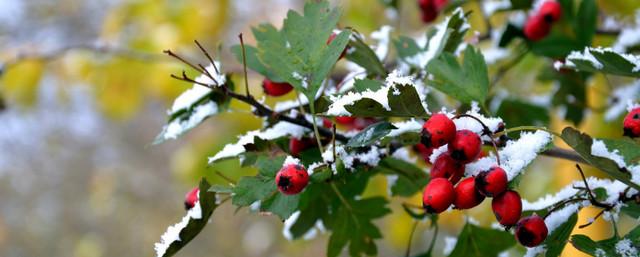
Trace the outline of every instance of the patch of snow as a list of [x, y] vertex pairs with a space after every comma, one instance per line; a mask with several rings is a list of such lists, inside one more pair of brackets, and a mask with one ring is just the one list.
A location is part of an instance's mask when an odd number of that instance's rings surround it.
[[445, 241], [445, 245], [443, 249], [443, 253], [446, 257], [447, 256], [452, 252], [455, 247], [455, 246], [457, 243], [457, 237], [446, 236], [444, 239]]
[[[291, 241], [294, 239], [292, 234], [290, 230], [300, 216], [300, 211], [296, 211], [288, 218], [284, 221], [283, 229], [282, 231], [283, 235], [287, 240]], [[302, 237], [305, 240], [310, 240], [316, 237], [318, 231], [314, 228], [312, 228], [306, 232]]]
[[430, 154], [429, 161], [430, 163], [434, 163], [441, 154], [448, 152], [448, 144], [446, 144], [442, 146], [433, 150], [431, 156]]
[[607, 257], [607, 256], [606, 252], [602, 249], [600, 248], [596, 248], [595, 253], [595, 257]]
[[490, 16], [492, 15], [498, 11], [507, 10], [511, 8], [511, 1], [507, 0], [499, 0], [495, 1], [488, 0], [490, 1], [483, 1], [482, 4], [482, 9], [483, 11], [486, 16]]
[[308, 88], [308, 78], [305, 76], [303, 76], [299, 73], [294, 71], [291, 75], [293, 78], [300, 81], [301, 87], [306, 88], [304, 89]]
[[156, 252], [156, 256], [159, 257], [163, 256], [166, 252], [166, 251], [174, 241], [180, 241], [180, 233], [188, 224], [191, 219], [202, 219], [202, 212], [200, 202], [196, 200], [194, 207], [190, 209], [180, 222], [168, 227], [165, 233], [161, 237], [160, 243], [155, 243], [154, 248]]
[[544, 252], [546, 249], [544, 245], [540, 245], [535, 247], [529, 248], [527, 248], [527, 251], [523, 257], [535, 257]]
[[404, 121], [398, 122], [393, 123], [393, 124], [396, 128], [390, 131], [386, 136], [387, 137], [395, 137], [403, 134], [409, 132], [421, 132], [422, 128], [422, 123], [417, 121], [413, 118], [412, 119]]
[[164, 139], [175, 139], [187, 131], [195, 127], [208, 117], [218, 113], [218, 106], [214, 101], [210, 101], [205, 104], [195, 107], [192, 114], [186, 119], [176, 119], [172, 121], [164, 127], [162, 135]]
[[373, 47], [376, 55], [380, 61], [385, 59], [388, 53], [388, 49], [390, 41], [391, 32], [393, 29], [392, 27], [388, 25], [384, 25], [378, 30], [371, 33], [370, 37], [378, 42], [378, 44]]
[[487, 64], [493, 64], [505, 58], [510, 56], [511, 53], [508, 49], [496, 47], [490, 47], [492, 48], [483, 49], [482, 53]]
[[629, 28], [625, 28], [621, 30], [619, 35], [616, 41], [612, 46], [613, 50], [620, 52], [626, 52], [632, 47], [640, 44], [640, 27], [633, 27]]
[[627, 166], [625, 162], [623, 157], [620, 155], [618, 150], [617, 149], [613, 149], [613, 151], [609, 151], [603, 141], [596, 139], [594, 139], [591, 148], [591, 154], [595, 156], [606, 158], [611, 160], [615, 162], [619, 166], [617, 167], [623, 168]]
[[292, 165], [300, 165], [300, 160], [296, 158], [289, 155], [290, 156], [287, 156], [283, 164], [283, 166]]
[[617, 242], [615, 246], [615, 251], [622, 257], [637, 257], [638, 255], [638, 249], [636, 248], [631, 240], [626, 238]]
[[[471, 105], [471, 109], [465, 113], [475, 117], [481, 121], [493, 132], [499, 131], [500, 124], [504, 124], [502, 119], [497, 117], [487, 117], [480, 113], [480, 108], [478, 107], [478, 103], [474, 101]], [[472, 118], [468, 117], [460, 117], [452, 121], [455, 123], [457, 131], [466, 129], [471, 131], [479, 135], [481, 135], [483, 131], [483, 126], [476, 120]], [[481, 137], [485, 141], [490, 141], [490, 138], [485, 135]]]
[[413, 157], [410, 156], [410, 154], [409, 150], [405, 147], [401, 148], [400, 148], [393, 152], [392, 157], [397, 159], [405, 161], [411, 163], [415, 163], [417, 160], [417, 158]]

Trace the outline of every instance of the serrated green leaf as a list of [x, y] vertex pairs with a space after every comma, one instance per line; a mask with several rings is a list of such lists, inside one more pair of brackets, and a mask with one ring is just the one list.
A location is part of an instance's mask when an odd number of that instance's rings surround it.
[[277, 188], [275, 182], [275, 175], [282, 167], [284, 161], [284, 157], [269, 158], [265, 156], [261, 156], [257, 158], [255, 165], [258, 167], [258, 175], [251, 177], [243, 177], [239, 180], [237, 185], [233, 189], [232, 204], [238, 206], [247, 206], [252, 204], [257, 201], [262, 201], [273, 197], [276, 193]]
[[354, 136], [348, 141], [347, 146], [350, 147], [360, 147], [372, 145], [374, 144], [383, 137], [387, 135], [391, 130], [396, 129], [391, 123], [385, 121], [379, 122], [371, 125], [367, 127]]
[[391, 192], [392, 196], [399, 196], [408, 197], [412, 196], [423, 189], [429, 181], [429, 175], [423, 170], [411, 163], [390, 157], [387, 157], [380, 162], [378, 167], [382, 169], [384, 173], [398, 176], [396, 182], [391, 188]]
[[[247, 67], [252, 70], [258, 73], [272, 81], [277, 82], [284, 82], [284, 80], [280, 78], [272, 71], [268, 68], [262, 63], [260, 61], [258, 57], [258, 50], [256, 47], [245, 44], [246, 57], [247, 63]], [[240, 45], [235, 45], [231, 47], [231, 51], [236, 58], [237, 62], [243, 63], [242, 50]]]
[[582, 43], [583, 46], [590, 46], [596, 31], [597, 24], [598, 8], [597, 4], [595, 0], [582, 0], [578, 8], [578, 12], [574, 21], [574, 31], [576, 35], [577, 40]]
[[505, 231], [479, 227], [479, 226], [468, 223], [463, 227], [461, 234], [460, 232], [455, 248], [449, 256], [452, 257], [491, 257], [491, 256], [495, 257], [503, 251], [513, 246], [516, 242], [513, 235]]
[[552, 34], [548, 36], [541, 40], [535, 42], [531, 42], [530, 46], [531, 52], [537, 55], [544, 56], [552, 58], [559, 58], [563, 57], [576, 50], [580, 49], [585, 46], [580, 42], [575, 39], [569, 37], [565, 35]]
[[462, 65], [460, 65], [453, 54], [447, 53], [442, 54], [427, 65], [427, 71], [434, 76], [434, 80], [429, 81], [433, 87], [464, 103], [469, 103], [476, 101], [483, 104], [488, 93], [489, 82], [487, 68], [483, 55], [472, 46], [468, 46], [464, 53], [464, 59]]
[[399, 58], [403, 59], [406, 58], [413, 56], [417, 54], [421, 51], [423, 50], [416, 42], [413, 38], [408, 37], [404, 36], [400, 36], [399, 38], [393, 40], [393, 42]]
[[297, 210], [300, 197], [300, 194], [292, 195], [286, 195], [281, 193], [277, 193], [261, 203], [260, 208], [263, 211], [267, 211], [277, 215], [283, 220], [287, 219], [292, 214]]
[[387, 72], [383, 65], [375, 53], [358, 35], [354, 35], [348, 44], [350, 49], [345, 56], [346, 59], [355, 63], [364, 68], [367, 72], [369, 74], [377, 75], [381, 77], [387, 77]]
[[617, 150], [619, 155], [620, 154], [623, 158], [627, 165], [632, 165], [638, 163], [640, 160], [640, 145], [635, 141], [631, 139], [626, 138], [624, 139], [597, 139], [602, 141], [606, 146], [609, 151], [613, 151]]
[[503, 119], [505, 123], [512, 127], [532, 125], [537, 126], [548, 126], [550, 121], [550, 117], [546, 108], [528, 103], [515, 99], [506, 99], [501, 102], [499, 109], [498, 107], [497, 115]]
[[[617, 53], [610, 49], [594, 48], [587, 47], [581, 55], [570, 55], [566, 57], [565, 63], [571, 63], [574, 65], [563, 65], [562, 67], [581, 71], [592, 72], [601, 72], [621, 76], [640, 77], [640, 70], [636, 70], [636, 62], [639, 57], [634, 55]], [[599, 63], [599, 65], [594, 64], [592, 61], [582, 58], [585, 54], [593, 56], [593, 59]]]
[[568, 127], [562, 130], [561, 138], [583, 158], [591, 165], [601, 170], [616, 179], [626, 184], [635, 189], [640, 190], [640, 186], [630, 181], [630, 175], [627, 171], [626, 173], [620, 170], [615, 162], [609, 159], [592, 155], [591, 152], [591, 147], [593, 140], [590, 136], [570, 127]]
[[545, 256], [548, 257], [554, 257], [559, 256], [567, 243], [572, 231], [575, 226], [577, 222], [578, 218], [577, 214], [573, 214], [569, 219], [557, 228], [549, 235], [545, 241], [545, 243], [547, 250]]
[[390, 89], [387, 96], [389, 105], [391, 112], [393, 116], [418, 117], [426, 117], [427, 114], [422, 104], [421, 105], [422, 101], [419, 96], [414, 86], [408, 85], [395, 85], [395, 88]]
[[368, 90], [375, 91], [376, 91], [383, 87], [384, 85], [383, 83], [377, 80], [365, 79], [355, 79], [354, 86], [355, 91], [358, 92], [363, 92]]
[[189, 218], [187, 225], [179, 233], [180, 240], [172, 241], [162, 257], [168, 257], [172, 256], [189, 243], [192, 239], [196, 237], [208, 223], [213, 211], [219, 206], [216, 202], [216, 193], [210, 191], [210, 184], [203, 178], [199, 185], [199, 202], [201, 210], [201, 218], [199, 219]]

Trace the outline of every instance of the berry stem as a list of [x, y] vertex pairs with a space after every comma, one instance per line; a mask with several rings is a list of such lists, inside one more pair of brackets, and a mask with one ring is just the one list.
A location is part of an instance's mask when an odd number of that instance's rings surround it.
[[217, 171], [214, 171], [215, 174], [219, 176], [223, 179], [230, 183], [233, 187], [234, 185], [235, 187], [236, 181], [223, 174], [222, 172], [215, 170]]
[[417, 228], [418, 222], [416, 219], [413, 223], [406, 249], [405, 253], [405, 257], [409, 257], [410, 255], [411, 248], [412, 242], [413, 237], [415, 232]]
[[510, 132], [523, 131], [538, 131], [538, 130], [547, 132], [548, 133], [552, 134], [557, 137], [562, 137], [559, 133], [552, 131], [544, 127], [532, 126], [520, 126], [516, 127], [513, 127], [500, 132], [494, 134], [494, 136], [501, 136], [506, 134]]
[[[311, 113], [312, 119], [312, 123], [315, 136], [317, 143], [321, 153], [324, 153], [324, 149], [322, 145], [320, 135], [317, 124], [317, 117], [315, 113], [315, 105], [312, 101], [314, 100], [310, 99], [309, 100], [309, 105]], [[333, 134], [332, 132], [332, 136], [334, 136]], [[335, 149], [335, 144], [334, 147]]]

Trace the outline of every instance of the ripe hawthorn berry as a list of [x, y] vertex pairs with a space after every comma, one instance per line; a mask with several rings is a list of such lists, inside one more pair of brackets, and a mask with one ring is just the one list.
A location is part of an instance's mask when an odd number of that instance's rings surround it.
[[539, 15], [534, 15], [527, 20], [524, 26], [523, 30], [525, 37], [531, 41], [537, 41], [542, 39], [548, 35], [551, 30], [551, 24], [545, 20], [545, 16]]
[[632, 138], [639, 137], [640, 135], [640, 107], [632, 109], [629, 113], [628, 113], [624, 119], [623, 124], [624, 132], [624, 136], [628, 136]]
[[522, 204], [521, 199], [519, 195], [516, 191], [508, 190], [492, 199], [492, 209], [497, 220], [501, 224], [505, 226], [512, 226], [516, 224], [520, 218], [522, 213]]
[[293, 88], [289, 83], [283, 82], [274, 82], [268, 79], [264, 79], [262, 83], [263, 90], [266, 95], [273, 96], [281, 96], [286, 94], [293, 90]]
[[445, 114], [439, 113], [431, 116], [423, 125], [422, 133], [421, 138], [421, 143], [428, 147], [439, 147], [446, 144], [450, 142], [455, 138], [456, 134], [456, 127], [452, 120], [448, 118]]
[[478, 135], [473, 132], [469, 130], [460, 130], [455, 133], [455, 137], [448, 145], [448, 151], [452, 158], [460, 162], [465, 164], [474, 161], [479, 155], [481, 151], [482, 143], [481, 139]]
[[299, 139], [295, 138], [291, 138], [289, 144], [289, 150], [291, 155], [295, 157], [299, 156], [299, 154], [303, 151], [308, 149], [316, 145], [317, 143], [315, 139], [313, 138], [304, 137]]
[[474, 207], [480, 204], [486, 197], [478, 192], [475, 186], [475, 179], [472, 177], [468, 177], [460, 182], [455, 188], [455, 193], [454, 208], [459, 209], [469, 209]]
[[455, 193], [454, 188], [452, 183], [446, 179], [442, 178], [433, 178], [427, 185], [424, 190], [423, 195], [423, 206], [428, 213], [440, 213], [446, 210], [453, 202], [455, 197]]
[[456, 184], [461, 178], [464, 175], [465, 165], [453, 159], [449, 153], [441, 153], [436, 159], [430, 171], [430, 178], [444, 178], [449, 180], [452, 184]]
[[290, 195], [297, 194], [303, 190], [306, 186], [308, 184], [309, 178], [308, 174], [306, 170], [303, 166], [295, 164], [289, 164], [282, 167], [278, 172], [276, 176], [276, 183], [278, 190], [284, 194]]
[[[337, 35], [336, 33], [332, 33], [327, 40], [326, 44], [328, 45], [334, 40]], [[339, 59], [342, 59], [346, 54], [348, 46], [342, 51], [342, 52], [340, 56], [339, 55]]]
[[425, 145], [421, 143], [417, 143], [419, 144], [414, 145], [413, 149], [418, 153], [419, 153], [423, 160], [427, 163], [431, 164], [430, 159], [430, 157], [433, 152], [434, 148], [425, 146]]
[[495, 166], [488, 170], [480, 172], [475, 178], [475, 184], [479, 192], [484, 195], [490, 197], [496, 196], [508, 189], [507, 188], [507, 184], [508, 182], [506, 173], [501, 167]]
[[195, 187], [185, 195], [184, 205], [186, 210], [188, 210], [194, 207], [198, 199], [199, 188], [197, 187]]
[[561, 18], [562, 14], [562, 6], [556, 1], [547, 1], [543, 3], [538, 12], [538, 15], [542, 16], [547, 23], [552, 23], [557, 21]]
[[356, 119], [356, 117], [346, 116], [339, 116], [335, 118], [337, 123], [343, 125], [350, 125], [354, 123]]
[[548, 229], [543, 219], [535, 214], [534, 215], [523, 218], [516, 224], [515, 235], [518, 242], [522, 245], [528, 247], [534, 247], [542, 243], [546, 238], [548, 234]]
[[429, 23], [436, 19], [439, 13], [444, 7], [447, 4], [448, 0], [418, 0], [418, 5], [421, 11], [421, 18], [423, 22], [428, 23]]

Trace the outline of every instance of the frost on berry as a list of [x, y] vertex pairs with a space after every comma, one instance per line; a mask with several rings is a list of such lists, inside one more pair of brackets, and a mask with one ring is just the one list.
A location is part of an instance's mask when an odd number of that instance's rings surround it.
[[432, 213], [440, 213], [448, 209], [453, 202], [455, 197], [455, 193], [454, 188], [451, 182], [446, 179], [442, 178], [435, 178], [430, 181], [425, 188], [423, 194], [423, 205], [427, 212]]
[[517, 223], [515, 233], [516, 238], [521, 245], [528, 247], [533, 247], [538, 245], [542, 243], [546, 238], [548, 234], [548, 230], [544, 220], [540, 217], [534, 214], [534, 215], [527, 217], [523, 218]]
[[280, 192], [290, 195], [300, 193], [306, 186], [308, 184], [309, 178], [308, 174], [306, 170], [302, 165], [296, 164], [285, 164], [281, 170], [276, 174], [276, 184]]
[[492, 209], [497, 221], [502, 225], [507, 226], [511, 226], [516, 225], [521, 216], [522, 212], [522, 204], [521, 199], [519, 195], [516, 191], [509, 190], [492, 199]]

